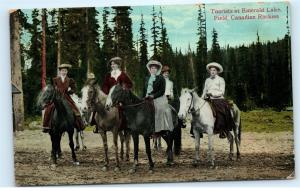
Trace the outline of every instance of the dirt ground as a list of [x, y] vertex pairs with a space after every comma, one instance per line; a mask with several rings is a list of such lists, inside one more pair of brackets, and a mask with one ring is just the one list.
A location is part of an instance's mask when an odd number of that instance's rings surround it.
[[[59, 160], [56, 169], [50, 168], [50, 140], [49, 135], [41, 132], [41, 130], [27, 130], [17, 133], [14, 139], [15, 149], [15, 171], [16, 183], [18, 186], [41, 185], [93, 184], [125, 183], [158, 182], [208, 181], [223, 180], [250, 180], [273, 179], [280, 179], [293, 178], [294, 166], [294, 144], [292, 132], [260, 133], [248, 132], [242, 133], [241, 155], [242, 159], [239, 161], [228, 161], [229, 143], [224, 139], [219, 139], [217, 135], [214, 138], [215, 161], [216, 167], [211, 169], [207, 160], [207, 137], [205, 134], [201, 146], [201, 163], [196, 168], [192, 164], [194, 157], [194, 144], [193, 140], [189, 135], [189, 129], [183, 129], [183, 143], [181, 155], [175, 158], [175, 164], [172, 166], [166, 166], [166, 157], [163, 152], [152, 151], [153, 157], [155, 164], [155, 168], [153, 173], [148, 173], [148, 161], [144, 151], [144, 143], [141, 136], [140, 141], [139, 164], [136, 174], [130, 174], [129, 170], [132, 164], [133, 158], [133, 147], [131, 141], [131, 153], [129, 162], [121, 161], [121, 170], [118, 172], [114, 172], [114, 166], [115, 164], [111, 133], [109, 133], [109, 147], [110, 167], [106, 173], [101, 170], [104, 163], [104, 154], [102, 141], [99, 134], [94, 134], [91, 132], [85, 132], [85, 143], [87, 147], [86, 151], [81, 150], [77, 152], [77, 157], [80, 162], [80, 166], [74, 166], [71, 161], [71, 157], [66, 134], [63, 138], [62, 143], [63, 154], [64, 158]], [[163, 144], [163, 150], [167, 146]]]

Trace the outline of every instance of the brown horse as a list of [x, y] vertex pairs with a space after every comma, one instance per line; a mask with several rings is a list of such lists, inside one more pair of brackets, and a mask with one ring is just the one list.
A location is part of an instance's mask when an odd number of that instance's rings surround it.
[[120, 171], [120, 166], [118, 150], [118, 134], [121, 142], [121, 158], [123, 161], [124, 149], [124, 141], [126, 145], [126, 161], [129, 161], [130, 143], [130, 137], [129, 133], [124, 130], [120, 129], [121, 125], [121, 121], [118, 109], [115, 107], [108, 110], [105, 108], [105, 104], [107, 96], [102, 92], [99, 85], [95, 82], [91, 83], [91, 82], [85, 85], [82, 89], [82, 104], [83, 112], [89, 112], [87, 113], [95, 112], [95, 118], [96, 125], [102, 138], [104, 147], [105, 155], [105, 164], [102, 170], [106, 172], [108, 167], [109, 161], [108, 155], [107, 132], [110, 131], [113, 133], [113, 141], [115, 150], [116, 166], [114, 171]]

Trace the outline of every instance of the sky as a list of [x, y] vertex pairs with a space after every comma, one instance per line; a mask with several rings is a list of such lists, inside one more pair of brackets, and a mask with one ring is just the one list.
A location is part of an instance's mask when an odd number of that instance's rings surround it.
[[[290, 5], [286, 2], [271, 2], [267, 3], [237, 3], [215, 4], [206, 4], [207, 34], [207, 41], [208, 49], [211, 49], [212, 39], [212, 31], [214, 27], [218, 34], [219, 43], [221, 47], [232, 46], [232, 47], [244, 44], [246, 45], [256, 41], [258, 32], [261, 42], [272, 41], [285, 37], [284, 36], [287, 32], [286, 24], [287, 18], [286, 7]], [[196, 51], [196, 44], [199, 38], [197, 34], [198, 23], [197, 19], [198, 15], [198, 5], [194, 4], [188, 5], [171, 5], [155, 6], [155, 11], [159, 12], [160, 6], [163, 13], [163, 17], [167, 31], [169, 41], [173, 49], [177, 48], [182, 50], [182, 52], [187, 52], [189, 44], [192, 50]], [[147, 6], [132, 6], [132, 11], [131, 15], [132, 21], [132, 26], [134, 41], [138, 40], [138, 31], [140, 26], [141, 14], [143, 14], [145, 25], [147, 31], [149, 52], [152, 53], [150, 46], [152, 42], [150, 27], [152, 27], [152, 5]], [[232, 15], [239, 16], [244, 16], [248, 13], [242, 13], [242, 8], [255, 9], [264, 8], [263, 15], [278, 15], [278, 18], [272, 19], [235, 20], [230, 19]], [[241, 13], [230, 13], [216, 14], [212, 9], [221, 11], [232, 10], [239, 10]], [[97, 18], [101, 28], [102, 22], [102, 14], [103, 8], [97, 8], [99, 14]], [[215, 16], [227, 16], [229, 20], [214, 20]], [[269, 11], [273, 8], [280, 9], [280, 12], [267, 12], [267, 8]], [[31, 10], [24, 10], [29, 17], [31, 16]], [[28, 42], [29, 38], [26, 34], [23, 40]], [[256, 16], [260, 13], [249, 13], [247, 14]], [[290, 23], [290, 15], [289, 17], [289, 25]]]

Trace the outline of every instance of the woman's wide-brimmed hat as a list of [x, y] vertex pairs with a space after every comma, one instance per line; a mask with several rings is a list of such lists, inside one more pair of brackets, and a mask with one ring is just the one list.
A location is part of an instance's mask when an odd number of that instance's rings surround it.
[[207, 63], [206, 69], [209, 71], [210, 68], [213, 67], [217, 68], [218, 72], [218, 73], [222, 73], [223, 72], [223, 68], [219, 63], [213, 62], [208, 64]]
[[168, 71], [170, 74], [171, 70], [170, 67], [166, 65], [165, 64], [162, 68], [162, 71], [161, 72], [163, 73]]
[[162, 64], [159, 62], [155, 60], [150, 60], [147, 64], [146, 66], [149, 72], [150, 72], [151, 65], [152, 66], [154, 66], [152, 65], [157, 66], [158, 69], [157, 74], [158, 76], [161, 72], [162, 68]]
[[68, 64], [62, 64], [58, 66], [58, 70], [59, 69], [65, 68], [68, 69], [72, 67], [72, 65]]
[[122, 59], [119, 57], [114, 57], [110, 59], [108, 63], [109, 64], [111, 64], [113, 62], [119, 65], [121, 65], [121, 63]]

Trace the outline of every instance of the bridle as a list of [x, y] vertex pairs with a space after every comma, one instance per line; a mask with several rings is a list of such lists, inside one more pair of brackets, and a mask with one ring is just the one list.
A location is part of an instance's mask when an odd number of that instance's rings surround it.
[[206, 102], [205, 99], [203, 103], [199, 108], [195, 109], [194, 102], [194, 96], [192, 92], [190, 92], [190, 94], [192, 98], [191, 103], [187, 111], [188, 114], [193, 114], [194, 112], [194, 114], [201, 110], [204, 105], [205, 105]]

